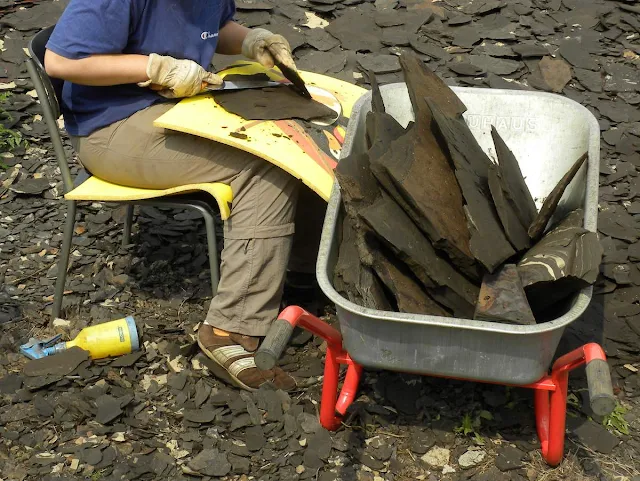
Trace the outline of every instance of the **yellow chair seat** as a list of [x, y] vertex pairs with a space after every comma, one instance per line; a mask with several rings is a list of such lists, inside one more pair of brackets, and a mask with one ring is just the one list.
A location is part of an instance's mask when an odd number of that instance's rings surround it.
[[230, 204], [233, 199], [232, 189], [229, 185], [221, 183], [201, 183], [184, 185], [167, 189], [148, 189], [128, 187], [110, 183], [96, 177], [92, 176], [64, 196], [66, 200], [87, 201], [99, 201], [110, 202], [143, 200], [202, 191], [209, 193], [217, 201], [222, 220], [227, 220], [230, 215]]

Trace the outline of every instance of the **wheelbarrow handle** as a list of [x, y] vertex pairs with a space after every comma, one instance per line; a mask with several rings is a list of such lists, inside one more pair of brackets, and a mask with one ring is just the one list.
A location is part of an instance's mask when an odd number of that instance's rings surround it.
[[613, 393], [611, 378], [608, 363], [603, 359], [592, 359], [586, 365], [586, 372], [589, 394], [591, 408], [595, 414], [602, 416], [610, 414], [615, 408], [616, 404], [616, 400]]
[[291, 323], [284, 319], [277, 319], [271, 327], [267, 335], [254, 356], [254, 360], [258, 368], [262, 370], [272, 369], [278, 361], [290, 340], [294, 328]]

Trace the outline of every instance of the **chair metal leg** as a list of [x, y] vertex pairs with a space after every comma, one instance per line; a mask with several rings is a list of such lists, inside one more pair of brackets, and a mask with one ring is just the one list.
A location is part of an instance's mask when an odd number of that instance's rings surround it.
[[67, 216], [64, 229], [63, 240], [58, 263], [58, 272], [55, 286], [54, 301], [52, 312], [54, 318], [60, 317], [65, 284], [73, 234], [75, 225], [76, 205], [76, 201], [66, 201], [67, 209]]
[[127, 208], [124, 226], [123, 232], [122, 245], [124, 247], [130, 244], [131, 232], [133, 218], [134, 210], [134, 204], [128, 204]]
[[212, 290], [212, 296], [216, 297], [219, 281], [219, 268], [217, 250], [217, 241], [215, 229], [215, 221], [213, 216], [205, 210], [200, 210], [204, 218], [206, 227], [208, 249]]

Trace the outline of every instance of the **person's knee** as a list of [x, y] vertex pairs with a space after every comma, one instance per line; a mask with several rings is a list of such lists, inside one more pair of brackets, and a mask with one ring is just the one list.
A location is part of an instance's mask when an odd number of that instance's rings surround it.
[[260, 161], [250, 167], [255, 183], [262, 184], [262, 192], [265, 193], [271, 191], [273, 195], [279, 197], [284, 195], [290, 198], [291, 202], [295, 202], [298, 197], [300, 189], [300, 180], [296, 178], [281, 168], [269, 162], [259, 159]]

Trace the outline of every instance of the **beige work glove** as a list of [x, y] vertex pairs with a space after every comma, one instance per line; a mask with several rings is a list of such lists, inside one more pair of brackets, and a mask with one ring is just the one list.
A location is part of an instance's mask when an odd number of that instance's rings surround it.
[[223, 85], [223, 79], [217, 75], [207, 71], [194, 61], [186, 59], [178, 59], [168, 56], [164, 56], [153, 53], [149, 56], [146, 72], [150, 80], [144, 82], [138, 83], [139, 86], [146, 87], [150, 86], [161, 95], [167, 98], [178, 98], [189, 97], [201, 93], [207, 85]]
[[275, 64], [276, 60], [286, 66], [297, 71], [292, 55], [291, 48], [287, 40], [282, 36], [261, 28], [256, 28], [250, 30], [243, 42], [242, 47], [242, 54], [246, 57], [257, 61], [266, 68], [272, 68]]

